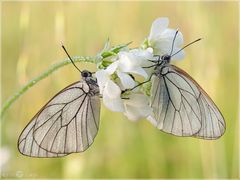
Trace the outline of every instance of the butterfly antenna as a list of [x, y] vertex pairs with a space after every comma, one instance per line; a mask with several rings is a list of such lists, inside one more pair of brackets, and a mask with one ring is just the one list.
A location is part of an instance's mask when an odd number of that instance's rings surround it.
[[82, 71], [77, 67], [72, 59], [68, 53], [65, 47], [64, 46], [63, 44], [62, 47], [65, 52], [69, 58], [72, 63], [79, 72], [81, 73]]
[[179, 31], [177, 28], [177, 31], [175, 33], [172, 44], [170, 55], [171, 56], [173, 52], [174, 45], [176, 38], [177, 35]]
[[203, 38], [200, 38], [186, 45], [182, 48], [176, 52], [172, 55], [170, 56], [172, 57], [184, 49], [192, 44], [193, 44], [201, 40]]

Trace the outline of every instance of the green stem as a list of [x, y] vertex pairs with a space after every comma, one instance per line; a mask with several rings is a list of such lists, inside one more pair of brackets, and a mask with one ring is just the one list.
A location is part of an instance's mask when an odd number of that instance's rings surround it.
[[[7, 109], [9, 109], [14, 102], [24, 93], [31, 87], [40, 81], [45, 78], [49, 75], [51, 74], [58, 69], [66, 65], [71, 63], [72, 62], [68, 59], [66, 59], [61, 62], [57, 63], [53, 65], [48, 69], [37, 77], [31, 80], [18, 91], [12, 96], [2, 105], [0, 113], [0, 115], [2, 118]], [[79, 56], [77, 57], [73, 57], [73, 61], [76, 62], [82, 62], [97, 63], [97, 58], [95, 57], [87, 57]]]

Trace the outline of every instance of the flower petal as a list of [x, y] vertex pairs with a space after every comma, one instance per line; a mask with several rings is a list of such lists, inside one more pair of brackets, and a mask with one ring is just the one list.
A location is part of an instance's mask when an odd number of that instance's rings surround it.
[[[160, 55], [161, 56], [166, 54], [170, 54], [172, 49], [173, 37], [170, 38], [170, 35], [167, 39], [167, 37], [159, 39], [153, 48], [154, 50], [154, 54]], [[173, 54], [182, 48], [179, 47], [182, 42], [183, 44], [183, 40], [181, 36], [177, 37], [175, 41], [174, 46], [172, 53]], [[179, 60], [184, 58], [184, 51], [180, 51], [180, 52], [172, 57], [172, 60]]]
[[135, 82], [129, 74], [118, 71], [117, 70], [117, 74], [120, 79], [122, 85], [124, 89], [121, 90], [123, 90], [133, 88], [135, 86]]
[[150, 41], [154, 41], [154, 39], [156, 39], [168, 26], [169, 22], [168, 18], [164, 17], [166, 18], [159, 18], [155, 20], [152, 24], [150, 32], [148, 39]]
[[146, 80], [148, 78], [148, 74], [147, 73], [143, 68], [139, 67], [128, 71], [130, 73], [137, 74], [144, 77]]
[[[170, 59], [174, 60], [181, 60], [185, 57], [185, 53], [184, 50], [182, 50], [180, 51]], [[173, 55], [175, 51], [176, 52], [182, 48], [176, 48], [175, 50], [174, 48]]]
[[140, 66], [140, 67], [149, 65], [150, 61], [148, 60], [153, 60], [154, 58], [153, 53], [153, 49], [151, 48], [149, 48], [144, 50], [142, 49], [134, 49], [130, 51], [135, 57], [136, 58], [132, 60], [135, 61], [135, 66]]
[[103, 102], [106, 107], [112, 111], [117, 112], [124, 112], [124, 108], [123, 103], [121, 98], [114, 98], [116, 99], [110, 98], [106, 95], [104, 95], [103, 98]]
[[147, 78], [148, 76], [144, 69], [141, 67], [146, 67], [152, 65], [152, 64], [153, 63], [148, 60], [153, 60], [155, 59], [152, 52], [154, 50], [151, 48], [147, 48], [149, 49], [133, 49], [128, 52], [123, 52], [119, 53], [119, 65], [118, 67], [119, 71], [125, 72], [128, 73], [133, 73], [138, 74]]
[[[160, 38], [163, 39], [169, 39], [172, 46], [172, 43], [177, 30], [167, 28], [167, 29], [163, 31]], [[183, 36], [181, 32], [179, 31], [178, 31], [174, 44], [174, 46], [179, 46], [183, 45]]]
[[129, 119], [135, 121], [139, 119], [144, 118], [148, 116], [152, 113], [152, 108], [150, 107], [148, 101], [149, 103], [148, 97], [142, 94], [131, 94], [129, 97], [129, 99], [124, 101], [125, 112], [124, 113], [128, 118]]
[[119, 55], [119, 68], [121, 71], [126, 70], [127, 72], [127, 69], [130, 69], [136, 65], [136, 61], [134, 55], [132, 53], [128, 52], [120, 52]]
[[108, 95], [108, 97], [113, 98], [115, 98], [120, 97], [121, 93], [121, 90], [118, 85], [111, 80], [109, 80], [106, 84], [104, 90], [103, 89], [103, 94]]
[[113, 111], [118, 112], [123, 112], [124, 110], [123, 102], [120, 96], [121, 95], [121, 91], [120, 89], [113, 81], [109, 80], [106, 84], [106, 85], [103, 91], [103, 102], [106, 107]]
[[[167, 28], [168, 24], [168, 19], [162, 20], [164, 19], [159, 18], [153, 22], [149, 37], [148, 36], [148, 40], [149, 46], [153, 48], [153, 54], [163, 56], [161, 55], [170, 54], [168, 55], [174, 54], [174, 52], [177, 52], [176, 49], [180, 49], [183, 43], [183, 36], [181, 32], [179, 30], [175, 40], [174, 39], [175, 35], [177, 30]], [[184, 55], [184, 52], [180, 52], [172, 58], [174, 60], [183, 59]], [[175, 46], [172, 48], [173, 44]]]
[[97, 79], [97, 81], [99, 88], [100, 94], [104, 93], [103, 92], [103, 89], [105, 85], [109, 80], [110, 79], [109, 76], [105, 70], [100, 70], [96, 72], [95, 75]]
[[103, 98], [103, 102], [106, 107], [112, 111], [117, 112], [124, 112], [124, 108], [123, 103], [121, 98], [117, 98], [113, 99], [108, 97], [109, 96], [104, 95]]
[[111, 75], [115, 72], [118, 67], [119, 63], [119, 61], [116, 61], [111, 64], [106, 68], [106, 72], [110, 75]]

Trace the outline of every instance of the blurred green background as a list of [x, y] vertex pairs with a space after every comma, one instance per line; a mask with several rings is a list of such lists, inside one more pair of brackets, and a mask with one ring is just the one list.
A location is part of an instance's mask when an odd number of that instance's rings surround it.
[[[80, 76], [78, 71], [71, 65], [64, 67], [30, 89], [8, 110], [1, 122], [1, 158], [6, 157], [6, 162], [2, 165], [2, 177], [9, 178], [19, 177], [26, 178], [237, 178], [239, 174], [238, 123], [238, 31], [238, 2], [232, 2], [7, 2], [1, 2], [1, 13], [2, 19], [1, 34], [2, 42], [1, 71], [2, 103], [28, 81], [47, 69], [50, 65], [65, 59], [66, 55], [60, 46], [62, 41], [72, 56], [77, 55], [87, 56], [96, 54], [103, 46], [108, 37], [114, 45], [133, 41], [130, 47], [137, 47], [149, 34], [151, 23], [158, 17], [170, 17], [170, 28], [179, 28], [184, 36], [185, 44], [200, 37], [204, 39], [186, 49], [186, 59], [174, 63], [189, 73], [209, 94], [220, 108], [226, 120], [227, 126], [226, 134], [218, 140], [211, 141], [189, 138], [181, 138], [162, 133], [145, 120], [134, 123], [126, 119], [122, 114], [111, 112], [102, 106], [100, 130], [93, 145], [85, 152], [81, 154], [73, 154], [63, 158], [43, 159], [25, 157], [18, 152], [17, 147], [18, 137], [23, 129], [36, 112], [55, 94], [63, 88], [71, 83], [79, 80]], [[79, 68], [94, 69], [94, 65], [78, 63]]]

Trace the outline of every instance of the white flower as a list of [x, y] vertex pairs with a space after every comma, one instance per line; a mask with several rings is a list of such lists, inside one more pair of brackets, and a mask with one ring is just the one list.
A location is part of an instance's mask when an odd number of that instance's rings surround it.
[[118, 85], [111, 80], [107, 81], [107, 82], [103, 91], [103, 102], [107, 108], [108, 107], [111, 110], [117, 112], [124, 112], [124, 106], [121, 97], [121, 90]]
[[103, 94], [103, 90], [105, 86], [105, 85], [107, 82], [108, 81], [111, 79], [111, 76], [115, 71], [117, 67], [117, 64], [112, 64], [106, 69], [98, 70], [95, 75], [97, 79], [97, 82], [99, 86], [100, 94]]
[[[176, 30], [170, 29], [168, 27], [169, 22], [168, 18], [157, 18], [152, 24], [150, 33], [148, 37], [148, 42], [149, 46], [153, 48], [153, 52], [155, 55], [159, 55], [161, 56], [166, 54], [170, 55], [173, 43], [174, 35], [175, 37]], [[173, 54], [182, 48], [179, 47], [182, 46], [183, 42], [183, 36], [181, 32], [179, 31], [174, 42], [174, 45], [172, 54]], [[181, 51], [172, 57], [173, 60], [179, 60], [184, 58], [184, 52], [183, 50]]]
[[103, 97], [103, 102], [106, 107], [113, 111], [118, 112], [122, 112], [130, 119], [135, 120], [146, 117], [150, 114], [151, 109], [148, 104], [148, 97], [142, 94], [135, 94], [135, 91], [131, 91], [126, 100], [121, 97], [122, 90], [130, 89], [136, 86], [136, 81], [128, 74], [137, 74], [142, 76], [148, 79], [148, 75], [144, 69], [143, 66], [151, 65], [151, 61], [147, 61], [153, 59], [153, 56], [150, 48], [146, 50], [134, 49], [129, 51], [125, 51], [119, 52], [118, 57], [114, 59], [115, 61], [111, 64], [105, 69], [100, 70], [96, 72], [97, 81], [99, 86], [100, 93]]
[[119, 61], [115, 61], [104, 70], [100, 70], [96, 72], [96, 76], [97, 78], [100, 91], [100, 94], [103, 94], [103, 89], [108, 80], [110, 80], [112, 75], [115, 73], [117, 73], [116, 74], [120, 80], [121, 91], [122, 90], [129, 89], [134, 87], [136, 83], [135, 82], [132, 78], [128, 73], [123, 73], [125, 72], [120, 71], [119, 66]]
[[[122, 103], [121, 94], [122, 90], [134, 87], [135, 86], [135, 82], [129, 75], [118, 70], [117, 70], [119, 62], [118, 60], [110, 65], [104, 70], [100, 70], [96, 72], [97, 82], [98, 82], [100, 94], [104, 95], [103, 96], [103, 102], [106, 107], [113, 111], [118, 112], [123, 112], [124, 110], [123, 101]], [[112, 75], [115, 73], [115, 71], [120, 80], [120, 85], [119, 85], [112, 80]]]
[[153, 60], [152, 48], [149, 48], [145, 50], [139, 49], [135, 49], [131, 50], [128, 52], [120, 52], [118, 62], [119, 60], [119, 67], [120, 71], [124, 72], [129, 73], [137, 74], [144, 77], [146, 79], [148, 78], [148, 74], [147, 73], [143, 67], [151, 65], [151, 62], [148, 60]]
[[103, 102], [106, 107], [113, 111], [118, 112], [123, 112], [124, 110], [123, 104], [121, 98], [121, 90], [119, 86], [112, 80], [111, 81], [111, 76], [114, 72], [117, 66], [115, 67], [114, 63], [111, 67], [111, 65], [105, 70], [100, 70], [96, 72], [97, 82], [98, 82], [100, 94], [104, 95], [103, 96]]
[[[100, 70], [96, 72], [96, 76], [98, 81], [100, 92], [103, 96], [103, 102], [106, 107], [112, 111], [119, 112], [123, 112], [125, 116], [126, 116], [131, 120], [135, 121], [139, 119], [144, 118], [150, 115], [152, 111], [151, 107], [149, 106], [149, 102], [148, 97], [143, 94], [135, 94], [135, 92], [131, 92], [127, 99], [125, 99], [121, 98], [121, 93], [122, 91], [119, 85], [112, 80], [110, 75], [111, 71], [107, 68], [106, 70]], [[109, 68], [112, 70], [112, 67]]]
[[[105, 88], [111, 89], [115, 89], [118, 93], [122, 90], [130, 89], [136, 86], [136, 82], [134, 80], [129, 74], [129, 73], [141, 75], [142, 76], [146, 79], [148, 78], [148, 74], [146, 72], [143, 67], [147, 66], [152, 63], [149, 60], [153, 59], [151, 48], [144, 50], [139, 49], [135, 49], [128, 51], [123, 51], [119, 52], [118, 57], [113, 59], [116, 60], [111, 64], [104, 70], [100, 70], [96, 72], [96, 75], [99, 87], [100, 92], [103, 96], [103, 101], [106, 106], [110, 109], [114, 111], [117, 111], [122, 112], [122, 106], [119, 106], [119, 109], [114, 106], [112, 102], [119, 102], [120, 97], [120, 93], [116, 94], [111, 91], [109, 91]], [[113, 74], [119, 78], [118, 83], [114, 82], [112, 79]], [[112, 100], [110, 103], [110, 99]], [[117, 81], [117, 79], [114, 80]], [[111, 94], [113, 93], [114, 95]]]
[[[140, 94], [139, 89], [135, 88], [136, 82], [133, 75], [139, 75], [143, 77], [148, 80], [150, 74], [152, 74], [153, 68], [151, 68], [155, 63], [151, 62], [159, 59], [155, 57], [152, 54], [161, 56], [166, 55], [173, 55], [172, 59], [182, 59], [184, 56], [184, 51], [177, 52], [180, 50], [183, 43], [183, 38], [182, 33], [178, 31], [176, 38], [174, 39], [177, 31], [172, 29], [168, 28], [169, 21], [168, 18], [158, 18], [153, 22], [150, 33], [147, 40], [143, 43], [143, 49], [135, 49], [129, 50], [127, 46], [119, 51], [113, 53], [105, 51], [101, 53], [103, 59], [101, 63], [98, 68], [105, 68], [107, 69], [102, 69], [96, 72], [97, 81], [99, 86], [100, 94], [102, 94], [103, 100], [104, 105], [108, 108], [113, 111], [119, 112], [123, 112], [128, 118], [135, 121], [142, 118], [150, 117], [152, 113], [152, 109], [149, 105], [149, 97], [143, 94]], [[134, 89], [134, 90], [127, 92], [129, 93], [122, 94], [123, 91], [127, 89]], [[179, 52], [176, 54], [174, 53]]]
[[124, 100], [124, 104], [125, 110], [124, 115], [128, 117], [128, 119], [135, 121], [139, 119], [140, 119], [144, 118], [148, 116], [152, 113], [152, 109], [149, 105], [149, 100], [147, 96], [143, 94], [131, 94], [129, 97], [129, 99]]

